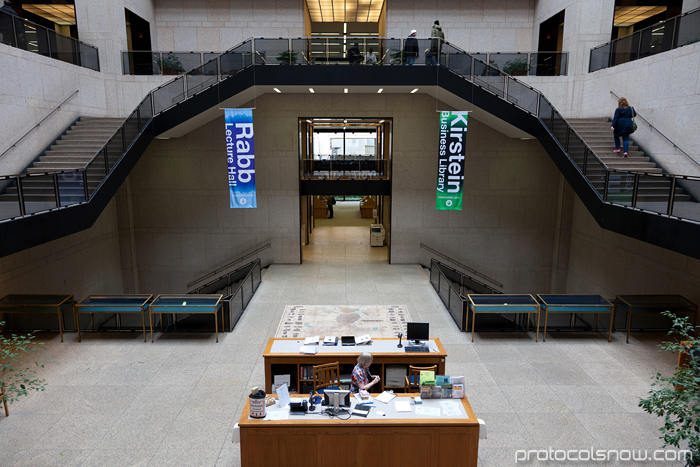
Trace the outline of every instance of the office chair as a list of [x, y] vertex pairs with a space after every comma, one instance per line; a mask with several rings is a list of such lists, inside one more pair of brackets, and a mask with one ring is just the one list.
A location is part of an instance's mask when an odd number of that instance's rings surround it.
[[325, 388], [334, 389], [340, 389], [339, 384], [340, 384], [339, 375], [340, 377], [339, 366], [339, 362], [336, 362], [313, 366], [313, 377], [314, 391], [320, 394], [323, 394]]
[[408, 375], [405, 378], [405, 383], [404, 392], [408, 393], [415, 389], [416, 391], [420, 391], [420, 371], [433, 371], [434, 374], [437, 374], [437, 365], [426, 367], [420, 367], [409, 365]]

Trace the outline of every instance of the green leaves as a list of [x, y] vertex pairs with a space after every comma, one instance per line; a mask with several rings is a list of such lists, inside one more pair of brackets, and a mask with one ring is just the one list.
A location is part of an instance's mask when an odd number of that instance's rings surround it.
[[[0, 385], [2, 389], [0, 396], [0, 403], [5, 402], [13, 403], [22, 396], [28, 395], [30, 391], [44, 391], [46, 382], [38, 378], [34, 368], [39, 367], [45, 367], [37, 359], [49, 358], [44, 355], [39, 355], [40, 351], [46, 351], [42, 343], [33, 342], [36, 337], [31, 333], [23, 335], [11, 334], [9, 338], [4, 335], [0, 334]], [[0, 320], [0, 327], [4, 327], [5, 323]]]
[[[693, 455], [687, 462], [686, 466], [695, 466], [700, 459], [700, 365], [690, 360], [687, 365], [676, 366], [674, 374], [667, 378], [658, 373], [654, 377], [648, 397], [639, 401], [639, 406], [649, 413], [654, 414], [664, 419], [664, 424], [660, 429], [665, 446], [673, 446], [679, 449], [681, 441], [686, 441]], [[671, 352], [675, 354], [687, 354], [693, 348], [700, 348], [700, 341], [696, 336], [695, 327], [690, 324], [688, 317], [679, 317], [669, 311], [661, 313], [673, 319], [673, 325], [668, 334], [679, 336], [681, 341], [669, 341], [659, 344], [661, 351]]]

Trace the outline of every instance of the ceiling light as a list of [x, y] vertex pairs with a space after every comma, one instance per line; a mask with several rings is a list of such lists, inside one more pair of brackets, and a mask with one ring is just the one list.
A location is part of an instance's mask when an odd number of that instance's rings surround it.
[[274, 87], [276, 88], [273, 88], [274, 91], [278, 93], [282, 93], [281, 92], [278, 88]]
[[377, 92], [378, 93], [382, 93], [383, 92], [383, 88], [379, 88]]
[[344, 93], [348, 93], [348, 88], [344, 88]]
[[417, 92], [418, 90], [418, 88], [416, 88], [411, 91], [410, 92], [411, 94], [412, 92], [412, 94]]
[[313, 88], [309, 88], [310, 93], [314, 93], [315, 92]]

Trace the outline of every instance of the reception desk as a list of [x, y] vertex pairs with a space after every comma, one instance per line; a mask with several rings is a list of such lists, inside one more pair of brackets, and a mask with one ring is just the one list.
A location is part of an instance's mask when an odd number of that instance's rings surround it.
[[316, 345], [317, 353], [312, 355], [300, 354], [299, 350], [305, 339], [283, 338], [270, 338], [263, 355], [265, 364], [265, 391], [271, 394], [274, 375], [283, 374], [290, 375], [292, 390], [302, 393], [301, 386], [311, 381], [303, 379], [301, 367], [305, 365], [318, 365], [328, 363], [339, 362], [341, 369], [341, 374], [345, 373], [349, 374], [356, 363], [359, 355], [364, 352], [370, 352], [373, 357], [373, 362], [370, 368], [371, 373], [381, 377], [379, 390], [390, 389], [403, 391], [403, 385], [390, 387], [385, 385], [387, 367], [398, 365], [408, 367], [408, 365], [423, 366], [430, 366], [437, 365], [437, 374], [444, 375], [445, 371], [446, 352], [439, 339], [431, 338], [426, 344], [430, 351], [418, 353], [405, 353], [406, 340], [402, 341], [405, 347], [397, 348], [398, 338], [376, 338], [368, 345], [346, 346], [339, 345], [333, 346]]
[[[374, 408], [367, 418], [353, 416], [347, 419], [331, 418], [319, 412], [326, 408], [318, 405], [316, 413], [299, 416], [288, 415], [287, 420], [269, 416], [271, 412], [289, 410], [275, 405], [268, 408], [268, 416], [264, 419], [251, 419], [247, 400], [238, 424], [240, 431], [241, 465], [247, 467], [282, 465], [292, 467], [340, 467], [361, 465], [407, 467], [477, 466], [479, 434], [479, 424], [467, 399], [424, 400], [422, 407], [440, 409], [439, 416], [416, 414], [416, 405], [411, 404], [411, 412], [396, 412], [394, 402], [402, 400], [410, 401], [409, 395], [400, 395], [386, 405], [375, 401]], [[454, 414], [450, 416], [441, 402], [448, 402]], [[378, 411], [386, 412], [385, 416], [377, 415]]]

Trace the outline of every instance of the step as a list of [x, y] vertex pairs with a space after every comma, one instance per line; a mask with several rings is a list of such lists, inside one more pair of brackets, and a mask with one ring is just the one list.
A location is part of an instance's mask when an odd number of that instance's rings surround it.
[[76, 140], [69, 138], [57, 140], [50, 148], [55, 150], [61, 149], [65, 147], [84, 148], [93, 148], [96, 150], [100, 149], [104, 145], [104, 141], [90, 140]]
[[111, 129], [107, 128], [103, 129], [99, 128], [70, 128], [63, 137], [64, 140], [69, 137], [78, 136], [92, 136], [96, 138], [107, 137], [107, 138], [111, 136], [115, 133], [116, 129]]
[[36, 162], [49, 163], [55, 163], [59, 164], [68, 162], [79, 163], [87, 164], [93, 159], [94, 155], [89, 155], [90, 153], [83, 155], [77, 154], [73, 155], [55, 156], [57, 155], [42, 156]]
[[87, 150], [83, 149], [80, 150], [76, 149], [67, 148], [65, 149], [61, 149], [55, 150], [53, 149], [45, 151], [44, 156], [51, 156], [60, 158], [65, 157], [71, 156], [88, 157], [92, 158], [99, 151], [95, 151], [88, 149]]

